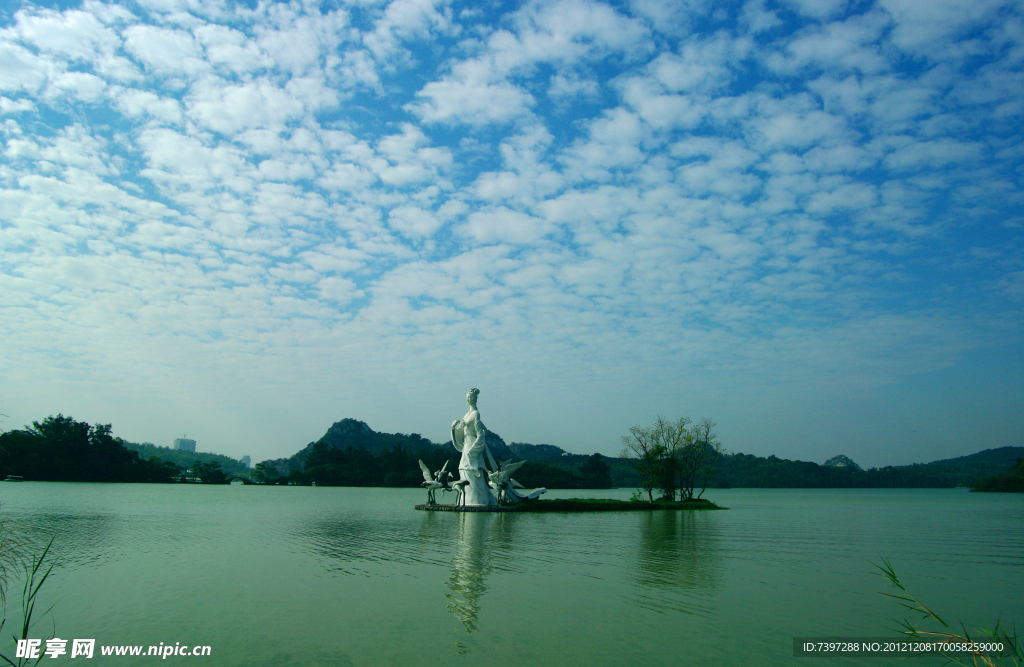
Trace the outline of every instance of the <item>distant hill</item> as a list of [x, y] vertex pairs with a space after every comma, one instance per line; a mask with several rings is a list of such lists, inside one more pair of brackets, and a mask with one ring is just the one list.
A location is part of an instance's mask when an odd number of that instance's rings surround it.
[[519, 443], [513, 442], [509, 446], [512, 453], [517, 460], [539, 461], [562, 456], [568, 453], [559, 447], [547, 444], [537, 444]]
[[[715, 472], [709, 481], [709, 487], [782, 488], [948, 488], [966, 486], [985, 478], [1005, 473], [1024, 452], [1024, 447], [1004, 447], [931, 463], [863, 470], [847, 456], [839, 455], [823, 464], [736, 453], [721, 455]], [[448, 443], [434, 443], [417, 434], [378, 433], [362, 421], [347, 418], [333, 424], [318, 441], [310, 443], [291, 457], [262, 462], [284, 476], [301, 482], [309, 456], [316, 451], [316, 463], [345, 460], [343, 453], [349, 450], [363, 457], [346, 461], [344, 474], [339, 470], [332, 472], [333, 478], [353, 485], [373, 485], [372, 480], [390, 480], [386, 485], [418, 485], [421, 480], [416, 460], [421, 457], [434, 471], [448, 460], [448, 470], [456, 471], [459, 453]], [[528, 460], [516, 477], [526, 486], [546, 486], [550, 488], [574, 488], [585, 485], [583, 468], [590, 456], [566, 453], [562, 448], [550, 444], [506, 443], [496, 432], [487, 431], [488, 447], [498, 460]], [[640, 482], [628, 460], [602, 456], [614, 487], [634, 487]], [[350, 470], [357, 466], [366, 471], [358, 484], [353, 481]]]
[[269, 460], [264, 463], [274, 468], [284, 477], [293, 472], [301, 472], [305, 469], [307, 460], [318, 445], [325, 447], [328, 451], [363, 450], [376, 457], [387, 451], [397, 447], [414, 456], [429, 455], [437, 452], [440, 446], [424, 438], [420, 434], [382, 433], [375, 431], [362, 421], [350, 418], [345, 418], [331, 425], [319, 440], [309, 443], [306, 447], [287, 458]]
[[[366, 451], [376, 457], [398, 446], [409, 454], [416, 455], [433, 456], [439, 452], [457, 456], [456, 450], [448, 442], [441, 444], [434, 443], [415, 433], [409, 434], [376, 432], [363, 421], [350, 418], [345, 418], [333, 424], [318, 441], [312, 442], [291, 457], [266, 461], [285, 476], [293, 470], [302, 471], [308, 458], [318, 444], [324, 445], [330, 450], [345, 450], [349, 448]], [[515, 456], [514, 452], [497, 433], [488, 430], [486, 437], [487, 443], [492, 455], [501, 460], [512, 460]], [[551, 447], [547, 445], [537, 446], [525, 445], [525, 447]]]
[[1018, 458], [1024, 457], [1024, 447], [1003, 447], [1001, 448], [984, 450], [970, 455], [937, 461], [927, 464], [916, 464], [912, 466], [903, 466], [881, 469], [886, 470], [927, 469], [928, 472], [951, 482], [951, 486], [967, 486], [980, 479], [1004, 473], [1015, 464]]
[[1024, 458], [1018, 458], [1015, 463], [1005, 474], [989, 477], [978, 481], [972, 484], [972, 491], [995, 492], [1009, 492], [1024, 493]]
[[151, 443], [137, 443], [122, 441], [123, 446], [127, 449], [138, 452], [143, 460], [153, 457], [157, 457], [164, 461], [170, 462], [184, 469], [188, 469], [196, 462], [218, 462], [223, 471], [230, 476], [239, 474], [247, 475], [251, 470], [239, 461], [226, 456], [212, 453], [198, 452], [193, 453], [155, 445]]
[[746, 487], [793, 488], [948, 488], [969, 486], [978, 480], [1005, 472], [1019, 457], [1024, 456], [1024, 447], [1006, 447], [979, 452], [966, 456], [927, 463], [862, 470], [848, 466], [821, 466], [812, 462], [792, 461], [770, 456], [766, 458], [742, 454], [724, 455], [710, 483], [719, 486]]
[[843, 455], [838, 455], [826, 461], [823, 465], [826, 467], [849, 468], [856, 470], [862, 470], [862, 468], [847, 456]]
[[[739, 453], [722, 455], [709, 482], [709, 488], [942, 488], [966, 487], [982, 479], [1005, 473], [1018, 457], [1024, 456], [1024, 447], [1004, 447], [961, 457], [928, 463], [863, 470], [855, 464], [851, 466], [820, 465], [812, 462], [781, 459], [775, 456], [762, 457]], [[604, 458], [609, 465], [612, 485], [616, 487], [636, 487], [640, 481], [628, 460], [619, 458]], [[531, 461], [572, 474], [578, 474], [588, 456], [569, 454]]]

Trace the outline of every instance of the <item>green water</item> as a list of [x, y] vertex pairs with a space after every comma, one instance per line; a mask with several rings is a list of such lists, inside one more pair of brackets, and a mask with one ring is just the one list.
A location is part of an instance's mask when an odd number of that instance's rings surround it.
[[[705, 496], [731, 509], [717, 512], [554, 514], [463, 514], [413, 511], [426, 494], [419, 490], [290, 487], [59, 484], [27, 482], [0, 486], [4, 512], [26, 534], [43, 541], [53, 534], [58, 563], [40, 605], [55, 603], [52, 621], [60, 638], [95, 638], [98, 644], [204, 644], [213, 647], [207, 665], [350, 665], [477, 664], [494, 661], [528, 665], [718, 664], [737, 665], [827, 664], [818, 659], [792, 657], [793, 636], [891, 636], [900, 610], [876, 592], [887, 588], [872, 566], [883, 555], [891, 559], [907, 585], [932, 607], [971, 626], [1014, 621], [1024, 628], [1024, 496], [945, 490], [713, 490]], [[42, 664], [151, 664], [156, 658], [97, 658], [91, 661], [46, 658]], [[550, 492], [548, 497], [629, 497], [624, 491]], [[825, 661], [829, 664], [906, 664], [898, 659], [870, 658]], [[16, 589], [8, 601], [8, 624], [18, 617]], [[913, 665], [942, 664], [942, 659], [913, 658]], [[13, 641], [6, 639], [0, 652], [13, 653]], [[167, 664], [198, 659], [172, 656]]]

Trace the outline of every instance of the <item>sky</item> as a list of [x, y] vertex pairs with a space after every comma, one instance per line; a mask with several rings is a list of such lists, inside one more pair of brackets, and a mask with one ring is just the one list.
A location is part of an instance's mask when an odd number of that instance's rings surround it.
[[348, 416], [380, 432], [414, 433], [444, 443], [471, 387], [479, 387], [481, 420], [508, 442], [549, 443], [575, 453], [617, 455], [629, 427], [666, 419], [711, 417], [726, 451], [820, 462], [842, 452], [864, 467], [926, 462], [1024, 442], [1024, 1], [1018, 0], [847, 0], [450, 2], [443, 0], [244, 2], [211, 0], [3, 3], [0, 18], [0, 429], [14, 429], [59, 413], [92, 423], [111, 423], [116, 437], [165, 445], [186, 434], [201, 450], [260, 460], [290, 455]]

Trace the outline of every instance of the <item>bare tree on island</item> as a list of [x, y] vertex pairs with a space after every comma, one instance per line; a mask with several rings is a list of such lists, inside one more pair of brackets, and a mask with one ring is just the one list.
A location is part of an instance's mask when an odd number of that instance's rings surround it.
[[622, 438], [624, 448], [620, 456], [629, 460], [640, 479], [642, 489], [648, 493], [649, 500], [653, 502], [653, 490], [660, 490], [663, 499], [673, 501], [694, 499], [694, 488], [700, 483], [700, 491], [696, 497], [701, 498], [723, 448], [713, 430], [715, 422], [707, 418], [692, 426], [688, 418], [682, 417], [674, 422], [670, 422], [659, 416], [654, 424], [647, 428], [636, 426], [630, 428], [630, 433]]
[[687, 488], [689, 494], [685, 499], [692, 498], [698, 481], [700, 485], [700, 491], [695, 498], [701, 498], [713, 473], [719, 457], [724, 451], [716, 433], [712, 432], [717, 423], [706, 417], [699, 422], [693, 425], [690, 432], [692, 438], [691, 455], [688, 467], [691, 472]]
[[656, 486], [664, 454], [654, 429], [637, 426], [632, 426], [629, 434], [622, 437], [624, 447], [621, 453], [622, 457], [628, 460], [639, 476], [641, 488], [648, 493], [649, 500], [653, 502], [653, 491]]

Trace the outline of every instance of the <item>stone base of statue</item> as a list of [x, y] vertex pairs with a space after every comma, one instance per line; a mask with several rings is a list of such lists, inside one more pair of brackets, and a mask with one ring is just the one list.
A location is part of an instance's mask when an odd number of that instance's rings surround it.
[[502, 506], [503, 505], [479, 506], [444, 504], [420, 504], [415, 506], [415, 510], [431, 511], [454, 512], [512, 512], [517, 510], [518, 506], [514, 505]]

